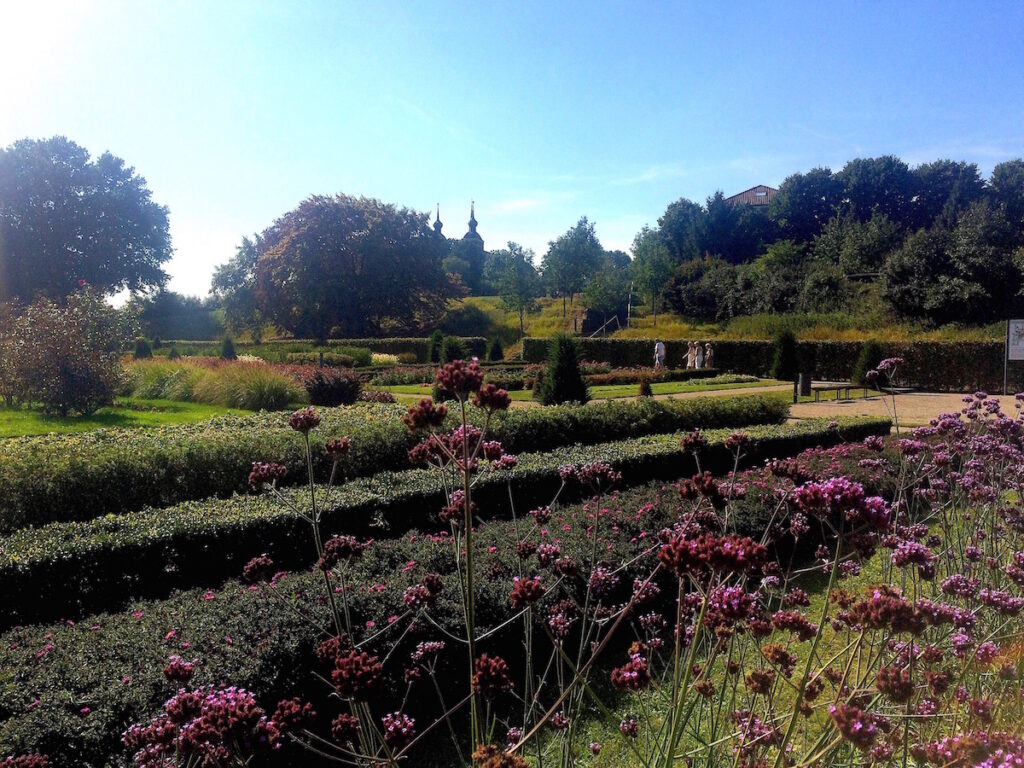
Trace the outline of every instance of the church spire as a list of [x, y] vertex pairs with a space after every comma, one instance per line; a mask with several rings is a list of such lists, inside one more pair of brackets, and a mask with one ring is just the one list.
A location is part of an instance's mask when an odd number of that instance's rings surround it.
[[442, 228], [442, 223], [440, 219], [439, 210], [439, 202], [437, 208], [436, 218], [433, 227], [434, 231], [440, 236]]
[[471, 201], [471, 214], [470, 219], [468, 223], [470, 233], [476, 234], [477, 222], [475, 218], [475, 201]]

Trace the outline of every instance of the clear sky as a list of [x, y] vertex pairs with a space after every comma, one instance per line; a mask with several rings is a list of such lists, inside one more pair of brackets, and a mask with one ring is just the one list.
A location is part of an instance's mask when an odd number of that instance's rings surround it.
[[145, 175], [155, 199], [169, 207], [175, 256], [168, 266], [174, 291], [205, 295], [213, 267], [229, 258], [243, 235], [263, 229], [310, 194], [346, 192], [431, 211], [439, 201], [445, 235], [464, 234], [471, 199], [476, 199], [479, 230], [489, 249], [513, 239], [543, 254], [547, 243], [587, 214], [606, 248], [627, 248], [636, 232], [680, 196], [702, 201], [718, 188], [730, 195], [759, 183], [777, 184], [790, 173], [825, 164], [837, 170], [850, 157], [895, 153], [912, 164], [944, 157], [977, 162], [985, 175], [1000, 161], [1024, 155], [1024, 2], [718, 2], [699, 3], [428, 2], [155, 2], [0, 0], [0, 145], [62, 133], [97, 154], [108, 149]]

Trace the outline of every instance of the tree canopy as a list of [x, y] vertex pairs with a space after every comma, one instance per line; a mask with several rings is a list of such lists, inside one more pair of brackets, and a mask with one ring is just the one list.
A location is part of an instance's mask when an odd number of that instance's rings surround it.
[[567, 296], [571, 303], [574, 295], [584, 288], [589, 277], [598, 269], [601, 264], [604, 251], [596, 235], [594, 224], [584, 216], [564, 234], [549, 243], [549, 248], [542, 260], [542, 271], [545, 282], [552, 292], [562, 296], [564, 313], [564, 301]]
[[87, 150], [62, 136], [43, 140], [24, 139], [0, 151], [0, 300], [18, 299], [28, 301], [41, 295], [61, 302], [84, 283], [107, 295], [125, 289], [136, 291], [162, 286], [168, 277], [161, 267], [172, 255], [167, 208], [154, 202], [144, 178], [119, 158], [107, 152], [92, 160]]
[[368, 198], [340, 194], [333, 197], [313, 196], [282, 216], [261, 234], [255, 273], [256, 293], [261, 309], [272, 322], [295, 335], [324, 339], [331, 335], [362, 336], [393, 332], [408, 332], [435, 325], [445, 312], [447, 301], [461, 294], [441, 266], [449, 248], [446, 240], [428, 227], [428, 215]]
[[493, 252], [488, 262], [486, 278], [498, 294], [506, 311], [517, 312], [520, 324], [520, 336], [525, 335], [524, 322], [525, 314], [536, 310], [538, 305], [537, 300], [543, 293], [542, 281], [533, 264], [534, 254], [532, 250], [526, 249], [514, 242], [509, 242], [506, 249]]

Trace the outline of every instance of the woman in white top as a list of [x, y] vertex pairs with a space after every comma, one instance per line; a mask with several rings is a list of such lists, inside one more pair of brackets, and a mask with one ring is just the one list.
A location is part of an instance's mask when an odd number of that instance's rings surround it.
[[698, 370], [704, 367], [704, 351], [699, 341], [695, 343], [696, 357], [695, 366]]
[[688, 349], [686, 357], [686, 369], [693, 369], [695, 365], [695, 353], [694, 342], [688, 342]]

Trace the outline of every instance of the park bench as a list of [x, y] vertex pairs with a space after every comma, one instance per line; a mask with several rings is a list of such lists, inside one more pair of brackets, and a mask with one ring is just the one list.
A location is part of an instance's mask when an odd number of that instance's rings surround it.
[[[852, 400], [851, 391], [855, 389], [862, 389], [862, 396], [867, 396], [869, 388], [863, 385], [859, 385], [849, 382], [821, 382], [812, 385], [811, 389], [814, 397], [814, 402], [820, 402], [821, 396], [823, 392], [830, 392], [834, 391], [836, 394], [835, 400]], [[843, 397], [839, 396], [844, 393]]]

